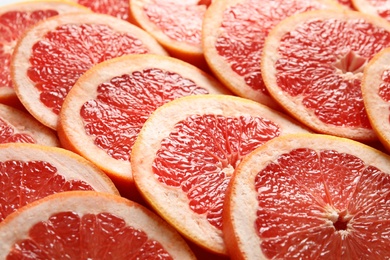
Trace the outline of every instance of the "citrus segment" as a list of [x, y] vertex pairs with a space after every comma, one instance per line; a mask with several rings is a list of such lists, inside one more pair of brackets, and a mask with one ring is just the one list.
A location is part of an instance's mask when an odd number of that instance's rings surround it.
[[157, 216], [142, 206], [126, 199], [110, 194], [100, 193], [92, 191], [78, 192], [73, 191], [50, 196], [27, 206], [0, 224], [1, 258], [13, 259], [27, 257], [38, 259], [47, 258], [58, 259], [64, 256], [75, 259], [196, 259], [184, 241], [173, 228], [168, 225]]
[[52, 130], [44, 126], [29, 114], [12, 107], [6, 105], [0, 104], [0, 143], [18, 142], [25, 143], [35, 143], [50, 146], [58, 146], [60, 145], [56, 135]]
[[262, 63], [263, 78], [270, 93], [283, 107], [287, 111], [297, 119], [318, 132], [365, 141], [374, 140], [376, 136], [371, 128], [364, 105], [361, 90], [361, 81], [365, 65], [376, 53], [390, 44], [390, 24], [383, 20], [357, 12], [347, 11], [343, 12], [327, 11], [312, 11], [285, 19], [272, 31], [265, 42]]
[[161, 1], [153, 0], [130, 0], [131, 21], [152, 34], [167, 50], [171, 55], [204, 69], [208, 68], [203, 56], [203, 51], [201, 45], [201, 35], [203, 19], [205, 13], [208, 5], [207, 1], [182, 1], [180, 2], [168, 0]]
[[385, 245], [390, 241], [388, 234], [390, 227], [386, 219], [389, 215], [388, 202], [390, 179], [389, 156], [368, 146], [348, 139], [324, 135], [306, 134], [294, 134], [275, 138], [248, 155], [237, 168], [228, 188], [225, 203], [223, 219], [224, 235], [225, 241], [234, 259], [276, 259], [299, 258], [322, 259], [368, 259], [389, 257], [390, 251]]
[[18, 105], [18, 99], [13, 88], [10, 70], [10, 64], [13, 51], [18, 39], [22, 36], [24, 31], [40, 21], [59, 14], [74, 12], [86, 12], [87, 10], [78, 5], [62, 1], [63, 2], [51, 0], [53, 1], [46, 1], [24, 2], [11, 4], [0, 7], [0, 102], [6, 104], [16, 106]]
[[32, 144], [12, 144], [0, 144], [0, 147], [0, 206], [0, 221], [7, 217], [11, 213], [31, 202], [57, 192], [73, 190], [95, 190], [118, 194], [118, 191], [108, 177], [96, 167], [81, 157], [63, 149]]
[[58, 114], [61, 108], [64, 99], [78, 78], [91, 67], [105, 60], [131, 53], [147, 53], [166, 54], [160, 45], [146, 32], [127, 22], [107, 15], [88, 13], [86, 14], [75, 14], [61, 15], [48, 19], [28, 30], [15, 49], [11, 68], [17, 94], [22, 103], [31, 113], [35, 117], [44, 124], [54, 129], [57, 127]]
[[129, 19], [129, 12], [130, 12], [129, 8], [130, 8], [128, 0], [93, 0], [95, 1], [87, 0], [70, 0], [76, 2], [79, 4], [87, 7], [94, 12], [105, 14], [107, 14], [123, 20], [128, 21]]
[[122, 193], [130, 193], [134, 186], [130, 162], [130, 154], [136, 138], [144, 123], [152, 112], [158, 107], [165, 103], [182, 96], [213, 93], [225, 94], [229, 93], [220, 83], [206, 73], [191, 65], [176, 59], [160, 55], [144, 54], [140, 55], [132, 54], [101, 63], [85, 73], [76, 83], [65, 100], [60, 116], [58, 133], [63, 146], [80, 154], [98, 165], [114, 180]]
[[131, 164], [136, 185], [140, 192], [155, 210], [191, 241], [215, 253], [226, 254], [226, 249], [222, 240], [221, 221], [225, 190], [236, 166], [252, 150], [262, 145], [269, 140], [286, 133], [307, 131], [295, 124], [286, 117], [256, 102], [237, 97], [222, 95], [198, 95], [187, 97], [181, 97], [162, 106], [152, 113], [139, 134], [133, 147]]
[[202, 39], [202, 43], [206, 60], [211, 69], [219, 79], [237, 95], [243, 97], [258, 101], [272, 107], [278, 106], [270, 96], [262, 80], [260, 67], [262, 51], [265, 39], [271, 29], [283, 19], [293, 14], [315, 9], [319, 9], [342, 8], [334, 1], [319, 1], [315, 0], [311, 1], [302, 0], [296, 1], [273, 1], [245, 0], [239, 0], [231, 1], [224, 0], [220, 1], [214, 1], [207, 10], [203, 24]]
[[369, 14], [381, 17], [387, 20], [388, 21], [390, 21], [390, 6], [388, 2], [387, 1], [379, 0], [351, 0], [355, 9], [360, 12]]
[[390, 59], [390, 49], [388, 48], [378, 53], [370, 62], [369, 62], [364, 71], [363, 79], [361, 84], [364, 104], [371, 124], [379, 139], [384, 146], [390, 151], [390, 137], [389, 133], [390, 129], [390, 116], [389, 111], [390, 103], [390, 76], [390, 69], [389, 65]]

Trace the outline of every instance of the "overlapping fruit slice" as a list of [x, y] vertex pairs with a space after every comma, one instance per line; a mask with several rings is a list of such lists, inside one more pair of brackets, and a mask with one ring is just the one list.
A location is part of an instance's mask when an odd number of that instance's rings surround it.
[[93, 162], [106, 172], [116, 184], [123, 195], [132, 198], [135, 190], [130, 161], [130, 154], [136, 138], [144, 123], [152, 112], [159, 106], [176, 98], [184, 96], [202, 94], [228, 94], [229, 92], [216, 80], [196, 67], [177, 59], [159, 55], [145, 54], [133, 54], [103, 62], [95, 66], [80, 77], [66, 98], [61, 111], [58, 132], [61, 142], [63, 146], [80, 154]]
[[48, 146], [61, 146], [56, 135], [55, 132], [43, 125], [34, 118], [29, 114], [25, 112], [9, 106], [0, 103], [0, 143], [9, 143], [13, 142], [28, 143], [35, 143]]
[[361, 83], [364, 104], [371, 124], [381, 143], [390, 151], [390, 98], [390, 49], [387, 48], [375, 55], [365, 68], [362, 83]]
[[129, 19], [130, 7], [129, 0], [69, 0], [72, 1], [76, 2], [79, 4], [87, 7], [94, 12], [106, 14], [128, 21]]
[[226, 249], [222, 237], [222, 209], [226, 189], [235, 168], [246, 155], [269, 140], [286, 133], [307, 132], [303, 128], [296, 124], [287, 117], [257, 102], [237, 97], [225, 95], [209, 95], [182, 97], [169, 102], [155, 110], [147, 120], [137, 138], [133, 147], [131, 165], [136, 185], [143, 196], [158, 213], [185, 236], [196, 244], [213, 252], [226, 255]]
[[381, 17], [385, 19], [390, 22], [390, 4], [388, 1], [378, 0], [351, 0], [355, 9], [359, 11], [360, 12], [369, 14]]
[[376, 136], [370, 125], [364, 105], [361, 90], [361, 82], [364, 68], [366, 64], [376, 53], [390, 45], [390, 23], [377, 17], [350, 11], [341, 12], [331, 11], [312, 11], [290, 17], [281, 22], [268, 36], [263, 49], [262, 68], [262, 76], [270, 93], [281, 105], [285, 110], [307, 126], [318, 132], [364, 141], [375, 140]]
[[265, 39], [271, 29], [283, 19], [293, 14], [315, 9], [339, 9], [343, 7], [333, 0], [280, 0], [274, 1], [252, 0], [221, 0], [219, 1], [214, 1], [207, 10], [203, 23], [202, 42], [204, 53], [206, 60], [211, 69], [219, 79], [223, 83], [239, 96], [255, 100], [272, 107], [278, 106], [270, 96], [262, 80], [260, 64]]
[[58, 115], [65, 97], [76, 81], [83, 73], [93, 66], [103, 61], [127, 54], [135, 54], [153, 53], [166, 55], [165, 50], [146, 32], [130, 23], [108, 15], [90, 13], [80, 14], [73, 14], [59, 15], [46, 20], [30, 28], [22, 38], [15, 49], [11, 67], [12, 74], [16, 92], [20, 100], [29, 112], [41, 122], [51, 128], [56, 129], [58, 121]]
[[106, 175], [94, 165], [85, 159], [69, 151], [60, 148], [44, 146], [33, 144], [10, 143], [8, 144], [0, 144], [0, 221], [4, 220], [8, 215], [16, 211], [21, 207], [34, 201], [55, 193], [74, 190], [95, 190], [97, 191], [118, 194], [116, 187]]
[[224, 206], [223, 225], [226, 244], [233, 259], [385, 259], [390, 257], [390, 249], [388, 245], [390, 241], [389, 205], [390, 191], [390, 157], [379, 151], [355, 141], [343, 138], [316, 134], [295, 134], [275, 138], [248, 155], [237, 168], [228, 188]]
[[60, 259], [64, 258], [75, 259], [173, 259], [181, 260], [196, 259], [188, 246], [175, 230], [153, 213], [142, 206], [119, 196], [91, 191], [72, 191], [49, 196], [23, 208], [0, 224], [0, 259]]
[[197, 66], [202, 69], [206, 69], [207, 65], [204, 59], [201, 43], [201, 34], [204, 15], [210, 1], [188, 0], [183, 1], [165, 0], [130, 0], [131, 21], [150, 33], [159, 41], [161, 45], [165, 47], [171, 55]]
[[20, 106], [20, 104], [14, 90], [11, 78], [10, 69], [10, 64], [13, 51], [18, 40], [26, 29], [38, 22], [47, 18], [60, 14], [72, 12], [87, 12], [88, 10], [78, 5], [63, 1], [45, 1], [33, 1], [10, 4], [0, 7], [0, 103], [16, 106]]

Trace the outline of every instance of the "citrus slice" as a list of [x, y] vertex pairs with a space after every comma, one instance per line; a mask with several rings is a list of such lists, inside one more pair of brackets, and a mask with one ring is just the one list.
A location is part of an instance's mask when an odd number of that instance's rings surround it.
[[133, 198], [132, 194], [135, 190], [130, 161], [130, 153], [135, 140], [143, 124], [151, 113], [159, 106], [178, 97], [199, 94], [223, 94], [228, 92], [217, 80], [193, 66], [177, 59], [165, 56], [149, 54], [133, 54], [106, 61], [95, 66], [80, 77], [65, 99], [59, 118], [58, 134], [62, 145], [66, 148], [76, 152], [95, 163], [109, 175], [124, 196]]
[[235, 168], [246, 154], [274, 137], [287, 133], [306, 132], [306, 130], [295, 124], [287, 117], [257, 102], [237, 97], [225, 95], [208, 95], [183, 96], [156, 109], [145, 123], [133, 147], [131, 165], [136, 185], [147, 202], [168, 222], [194, 243], [212, 252], [219, 254], [226, 254], [226, 248], [223, 242], [222, 233], [222, 207], [226, 188]]
[[365, 68], [361, 86], [362, 90], [364, 104], [372, 127], [382, 144], [390, 151], [390, 115], [389, 111], [390, 103], [389, 89], [390, 85], [390, 65], [390, 49], [387, 48], [380, 52], [369, 62]]
[[290, 17], [279, 23], [269, 35], [264, 45], [262, 63], [262, 75], [267, 88], [273, 97], [280, 103], [282, 107], [299, 121], [318, 132], [364, 141], [376, 140], [376, 136], [370, 125], [364, 106], [361, 90], [361, 82], [364, 66], [380, 50], [390, 45], [390, 24], [384, 20], [357, 12], [349, 11], [342, 12], [330, 11], [312, 11]]
[[28, 113], [21, 111], [17, 109], [0, 103], [0, 143], [20, 142], [23, 143], [35, 143], [48, 146], [60, 146], [59, 142], [55, 132], [40, 123]]
[[207, 1], [189, 0], [184, 1], [162, 0], [130, 0], [130, 20], [154, 36], [165, 49], [173, 56], [180, 59], [197, 66], [206, 71], [207, 66], [205, 61], [201, 44], [201, 35], [203, 18], [207, 8]]
[[93, 190], [110, 193], [119, 194], [114, 185], [108, 177], [94, 165], [85, 159], [67, 150], [55, 147], [51, 147], [34, 144], [10, 143], [8, 144], [0, 144], [0, 213], [0, 221], [4, 220], [7, 216], [17, 210], [21, 207], [34, 201], [54, 193], [73, 190]]
[[0, 259], [61, 259], [65, 257], [71, 259], [175, 259], [179, 260], [196, 259], [184, 241], [174, 229], [156, 215], [139, 204], [116, 195], [102, 193], [91, 191], [74, 191], [55, 194], [30, 204], [8, 218], [0, 224]]
[[308, 10], [315, 9], [342, 8], [336, 1], [308, 0], [282, 0], [272, 1], [250, 0], [223, 0], [219, 1], [213, 1], [207, 10], [203, 21], [202, 42], [205, 58], [210, 68], [221, 82], [228, 87], [237, 95], [243, 97], [258, 101], [271, 107], [278, 107], [276, 103], [269, 94], [266, 89], [262, 80], [260, 67], [261, 55], [265, 39], [271, 29], [282, 20], [290, 15]]
[[0, 103], [15, 106], [21, 106], [15, 93], [11, 79], [10, 68], [11, 57], [15, 46], [18, 40], [26, 29], [38, 22], [52, 16], [70, 12], [86, 12], [87, 10], [81, 6], [64, 1], [56, 1], [35, 1], [15, 3], [6, 5], [0, 7]]
[[47, 19], [27, 30], [25, 35], [21, 38], [15, 49], [11, 65], [11, 70], [16, 93], [21, 102], [32, 115], [39, 121], [52, 129], [56, 129], [58, 117], [63, 101], [69, 91], [78, 78], [92, 66], [109, 59], [127, 54], [136, 53], [140, 54], [151, 53], [166, 55], [165, 50], [146, 32], [130, 23], [108, 15], [91, 13], [65, 14]]
[[127, 21], [129, 20], [129, 16], [130, 10], [129, 0], [92, 0], [94, 1], [88, 0], [70, 0], [76, 2], [79, 4], [87, 7], [94, 12], [99, 13], [110, 15], [123, 20]]
[[355, 9], [363, 13], [365, 13], [378, 16], [390, 21], [390, 4], [388, 1], [378, 0], [351, 0]]
[[237, 168], [228, 188], [223, 213], [223, 227], [225, 240], [233, 259], [386, 259], [390, 257], [389, 236], [390, 226], [389, 222], [390, 212], [389, 206], [390, 176], [390, 157], [384, 153], [358, 142], [349, 139], [320, 134], [297, 134], [287, 135], [273, 139], [247, 156]]

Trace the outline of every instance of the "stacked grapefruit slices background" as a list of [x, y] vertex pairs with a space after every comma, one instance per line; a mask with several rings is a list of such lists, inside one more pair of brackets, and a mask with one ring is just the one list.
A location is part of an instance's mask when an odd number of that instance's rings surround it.
[[318, 259], [390, 259], [390, 134], [390, 36], [389, 7], [381, 1], [293, 0], [185, 0], [96, 0], [34, 0], [0, 5], [0, 259]]

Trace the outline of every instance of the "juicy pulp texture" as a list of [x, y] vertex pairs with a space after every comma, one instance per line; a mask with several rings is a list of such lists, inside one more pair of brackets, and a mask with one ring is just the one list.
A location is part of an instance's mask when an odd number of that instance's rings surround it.
[[16, 259], [107, 259], [173, 259], [158, 241], [150, 239], [144, 231], [134, 228], [126, 224], [124, 220], [110, 213], [86, 214], [81, 216], [75, 212], [67, 211], [52, 215], [48, 220], [39, 222], [32, 227], [29, 231], [28, 238], [17, 242], [7, 257], [7, 260]]
[[99, 13], [107, 14], [124, 20], [126, 21], [129, 19], [130, 5], [128, 0], [93, 0], [95, 1], [87, 0], [77, 0], [78, 3], [85, 6], [89, 8], [93, 11]]
[[82, 190], [94, 190], [91, 186], [83, 181], [77, 180], [67, 180], [57, 172], [57, 168], [48, 162], [40, 161], [24, 161], [10, 160], [6, 161], [0, 162], [0, 221], [19, 208], [33, 201], [61, 191]]
[[261, 76], [260, 66], [262, 51], [265, 39], [272, 28], [279, 22], [285, 18], [295, 13], [300, 13], [310, 10], [324, 8], [320, 4], [315, 1], [298, 1], [294, 0], [282, 1], [270, 1], [249, 0], [231, 7], [225, 10], [221, 27], [222, 32], [218, 37], [215, 46], [220, 56], [224, 58], [234, 72], [245, 79], [245, 83], [253, 89], [269, 95]]
[[30, 135], [26, 133], [16, 133], [14, 127], [6, 122], [0, 118], [0, 143], [11, 143], [15, 142], [26, 143], [36, 143], [36, 140]]
[[266, 118], [248, 116], [230, 117], [209, 114], [211, 115], [193, 115], [184, 120], [177, 123], [173, 132], [161, 142], [161, 146], [153, 163], [153, 172], [161, 183], [170, 187], [175, 188], [187, 194], [189, 206], [194, 213], [206, 215], [209, 223], [220, 230], [222, 225], [222, 209], [226, 189], [235, 168], [244, 156], [267, 141], [280, 135], [280, 127]]
[[279, 57], [275, 65], [276, 70], [277, 84], [280, 89], [295, 99], [299, 99], [305, 109], [316, 116], [323, 123], [336, 126], [371, 128], [364, 106], [361, 88], [362, 71], [366, 63], [378, 52], [390, 44], [390, 32], [369, 22], [362, 19], [350, 19], [346, 21], [328, 18], [330, 19], [313, 19], [300, 24], [282, 37], [278, 51]]
[[86, 102], [82, 107], [80, 113], [85, 125], [85, 130], [87, 134], [94, 137], [94, 141], [97, 146], [107, 152], [108, 155], [118, 160], [130, 161], [130, 154], [136, 138], [143, 125], [151, 113], [157, 108], [167, 102], [179, 97], [198, 94], [209, 94], [206, 89], [195, 84], [192, 80], [184, 78], [175, 72], [171, 72], [156, 68], [151, 68], [141, 71], [136, 71], [131, 74], [127, 74], [115, 77], [108, 82], [98, 86], [98, 96], [93, 100]]
[[381, 79], [382, 80], [381, 85], [380, 85], [378, 94], [384, 101], [389, 102], [390, 102], [390, 70], [387, 70], [387, 69], [383, 71]]
[[10, 72], [10, 66], [11, 58], [13, 51], [18, 39], [22, 35], [25, 30], [36, 23], [40, 21], [58, 14], [58, 12], [54, 10], [37, 10], [32, 12], [20, 11], [10, 11], [0, 14], [0, 88], [5, 87], [12, 88], [12, 84]]
[[201, 44], [201, 33], [203, 17], [207, 7], [204, 5], [182, 4], [174, 3], [167, 1], [152, 1], [144, 6], [144, 11], [149, 20], [159, 28], [165, 35], [174, 40], [179, 42], [183, 42], [197, 46]]
[[301, 148], [282, 155], [274, 162], [270, 163], [256, 175], [255, 185], [258, 196], [258, 202], [257, 219], [255, 225], [258, 235], [262, 241], [260, 246], [265, 255], [270, 258], [291, 258], [295, 257], [317, 259], [379, 259], [389, 257], [388, 244], [390, 242], [389, 223], [390, 212], [387, 204], [390, 193], [390, 175], [381, 171], [373, 166], [367, 165], [360, 159], [352, 155], [330, 150], [317, 151], [305, 148]]
[[27, 73], [30, 80], [34, 82], [35, 87], [40, 91], [40, 101], [57, 115], [60, 110], [64, 99], [76, 81], [82, 74], [93, 66], [106, 60], [128, 54], [139, 54], [148, 53], [149, 51], [140, 40], [128, 33], [121, 33], [114, 30], [109, 26], [101, 24], [66, 24], [57, 27], [55, 30], [49, 32], [39, 41], [35, 43], [32, 49], [32, 54], [30, 58], [30, 66]]

